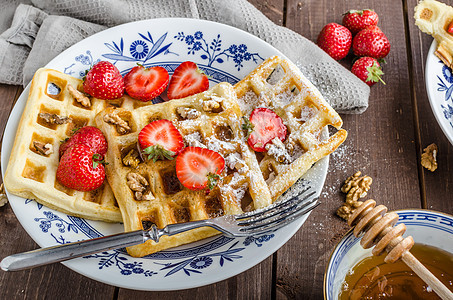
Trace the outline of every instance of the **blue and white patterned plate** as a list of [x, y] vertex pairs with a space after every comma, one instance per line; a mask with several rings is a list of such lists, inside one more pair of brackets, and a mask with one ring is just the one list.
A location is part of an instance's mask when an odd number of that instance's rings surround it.
[[[399, 219], [396, 224], [405, 223], [407, 230], [403, 237], [412, 236], [415, 242], [436, 247], [449, 252], [453, 252], [453, 216], [443, 213], [434, 211], [418, 209], [409, 209], [405, 210], [398, 210]], [[372, 248], [364, 250], [360, 244], [360, 238], [355, 238], [351, 229], [337, 245], [331, 255], [324, 277], [324, 299], [329, 300], [338, 299], [342, 284], [347, 273], [361, 260], [372, 255]]]
[[[211, 85], [224, 81], [234, 84], [257, 66], [265, 59], [273, 55], [282, 55], [279, 51], [263, 41], [245, 32], [229, 26], [201, 20], [187, 19], [153, 19], [126, 24], [109, 29], [94, 35], [69, 48], [49, 63], [46, 67], [53, 68], [80, 78], [86, 69], [99, 60], [107, 60], [115, 64], [123, 74], [138, 63], [148, 66], [157, 65], [163, 66], [172, 74], [175, 68], [183, 61], [190, 60], [196, 62], [202, 70], [209, 75]], [[288, 226], [270, 234], [245, 238], [229, 238], [222, 235], [141, 258], [130, 257], [123, 249], [105, 252], [69, 261], [63, 264], [88, 277], [112, 285], [132, 289], [156, 291], [191, 288], [217, 282], [238, 274], [256, 265], [281, 247], [300, 227], [307, 218], [304, 217]], [[11, 205], [19, 221], [31, 237], [42, 247], [72, 242], [122, 232], [123, 228], [122, 224], [112, 224], [81, 219], [58, 212], [38, 204], [34, 201], [8, 194]], [[10, 116], [4, 133], [1, 157], [2, 173], [6, 169], [18, 124], [29, 92], [28, 86], [21, 95]], [[326, 158], [316, 164], [294, 187], [310, 185], [319, 196], [327, 173], [328, 159]]]
[[426, 62], [425, 79], [426, 87], [428, 96], [432, 110], [442, 130], [452, 145], [453, 145], [453, 77], [452, 70], [445, 65], [434, 53], [437, 47], [437, 42], [435, 39], [432, 43], [428, 53]]

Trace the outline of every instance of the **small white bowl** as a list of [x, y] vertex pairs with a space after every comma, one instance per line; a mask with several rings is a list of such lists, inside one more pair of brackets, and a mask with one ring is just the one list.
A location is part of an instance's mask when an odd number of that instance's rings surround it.
[[[416, 243], [431, 245], [449, 252], [453, 251], [453, 216], [443, 213], [428, 210], [411, 209], [407, 210], [398, 210], [399, 220], [397, 224], [403, 223], [407, 226], [407, 230], [404, 236], [411, 235]], [[353, 236], [352, 230], [350, 230], [335, 247], [328, 263], [324, 277], [324, 299], [331, 300], [337, 299], [344, 279], [348, 271], [361, 260], [366, 257], [371, 255], [371, 249], [364, 250], [359, 243], [360, 239]]]

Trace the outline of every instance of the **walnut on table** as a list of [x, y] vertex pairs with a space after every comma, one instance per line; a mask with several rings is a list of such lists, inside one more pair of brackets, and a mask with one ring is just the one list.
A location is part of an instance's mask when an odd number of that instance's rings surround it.
[[37, 151], [41, 154], [46, 156], [52, 154], [53, 152], [53, 145], [49, 143], [45, 144], [41, 142], [37, 141], [33, 141], [33, 145], [36, 150]]
[[8, 199], [6, 195], [3, 183], [1, 183], [0, 186], [0, 207], [4, 206], [8, 201]]
[[422, 151], [424, 151], [421, 156], [421, 165], [425, 168], [433, 172], [437, 169], [438, 165], [437, 160], [437, 156], [438, 148], [436, 144], [433, 143], [429, 145]]
[[131, 128], [125, 120], [124, 120], [115, 113], [110, 113], [112, 114], [106, 114], [103, 119], [104, 119], [104, 122], [114, 125], [116, 125], [116, 129], [118, 133], [123, 134], [125, 134], [131, 131]]
[[136, 193], [134, 193], [136, 200], [141, 201], [148, 201], [154, 199], [154, 197], [151, 192], [148, 188], [149, 184], [145, 178], [141, 175], [137, 173], [131, 172], [126, 177], [128, 187]]
[[89, 98], [79, 91], [72, 86], [73, 85], [68, 84], [68, 90], [72, 97], [83, 106], [85, 107], [89, 107], [91, 106], [91, 102]]
[[337, 210], [337, 215], [346, 220], [348, 220], [349, 216], [353, 213], [355, 209], [363, 203], [358, 199], [365, 197], [372, 183], [372, 178], [366, 175], [361, 177], [361, 171], [357, 171], [353, 176], [348, 177], [341, 189], [342, 193], [346, 193], [346, 200], [344, 204]]

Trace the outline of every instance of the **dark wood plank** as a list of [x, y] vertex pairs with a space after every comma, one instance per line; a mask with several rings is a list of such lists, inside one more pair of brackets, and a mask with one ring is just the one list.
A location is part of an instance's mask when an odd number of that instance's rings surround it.
[[[432, 143], [436, 143], [439, 149], [438, 154], [438, 169], [433, 173], [425, 169], [422, 170], [423, 174], [424, 182], [423, 188], [425, 192], [426, 208], [453, 214], [453, 205], [451, 201], [453, 193], [453, 147], [445, 136], [437, 122], [430, 106], [425, 84], [425, 66], [427, 54], [433, 38], [426, 34], [422, 33], [414, 23], [413, 12], [418, 1], [414, 0], [407, 0], [408, 22], [410, 37], [411, 55], [412, 59], [411, 63], [413, 78], [413, 88], [418, 115], [421, 140], [417, 146], [419, 153], [428, 145]], [[453, 5], [452, 1], [441, 1]], [[420, 155], [417, 156], [419, 161]]]
[[[331, 157], [328, 175], [320, 201], [324, 204], [314, 211], [302, 228], [288, 243], [277, 252], [277, 298], [314, 299], [322, 299], [323, 276], [331, 251], [340, 238], [348, 229], [345, 223], [333, 214], [345, 199], [339, 191], [344, 180], [358, 170], [372, 177], [374, 181], [368, 196], [393, 209], [421, 206], [414, 136], [414, 125], [411, 100], [402, 3], [395, 1], [307, 1], [287, 0], [287, 26], [315, 42], [318, 34], [324, 25], [330, 22], [341, 23], [343, 13], [349, 9], [372, 8], [376, 10], [380, 17], [379, 25], [388, 37], [392, 45], [392, 49], [387, 59], [384, 79], [388, 85], [376, 85], [372, 87], [369, 109], [363, 115], [343, 115], [344, 127], [349, 133], [347, 141]], [[350, 69], [351, 56], [341, 63]]]
[[[112, 299], [116, 288], [100, 283], [78, 274], [60, 264], [55, 264], [50, 266], [40, 267], [35, 269], [16, 272], [0, 272], [0, 282], [1, 298], [8, 299], [60, 299], [68, 297], [68, 295], [79, 297], [85, 299]], [[1, 221], [0, 222], [0, 259], [9, 255], [38, 248], [38, 245], [29, 237], [16, 218], [9, 204], [0, 208]], [[22, 87], [4, 85], [0, 85], [0, 105], [0, 131], [2, 135], [8, 119], [11, 108], [22, 91]]]

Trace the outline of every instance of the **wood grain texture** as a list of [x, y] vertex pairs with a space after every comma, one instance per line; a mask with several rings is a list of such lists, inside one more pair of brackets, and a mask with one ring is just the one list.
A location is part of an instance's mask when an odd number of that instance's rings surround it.
[[[418, 147], [419, 153], [427, 146], [432, 143], [438, 144], [438, 168], [434, 173], [422, 168], [422, 175], [424, 179], [422, 188], [425, 192], [426, 208], [453, 214], [453, 147], [442, 131], [435, 118], [430, 106], [425, 84], [425, 63], [429, 48], [433, 40], [432, 37], [420, 31], [416, 25], [413, 16], [414, 8], [419, 1], [413, 0], [407, 0], [407, 20], [410, 37], [410, 54], [412, 57], [411, 65], [413, 77], [413, 90], [415, 106], [418, 111], [418, 118], [421, 138]], [[441, 1], [450, 5], [453, 5], [453, 1]], [[418, 164], [420, 160], [420, 153], [417, 157]]]
[[[319, 299], [323, 297], [323, 275], [331, 252], [334, 246], [348, 229], [347, 225], [340, 219], [334, 215], [336, 210], [344, 200], [344, 195], [339, 192], [341, 185], [346, 178], [359, 170], [373, 178], [373, 183], [367, 197], [372, 198], [392, 209], [411, 207], [421, 207], [417, 164], [416, 159], [416, 146], [414, 142], [414, 125], [406, 48], [402, 2], [390, 1], [298, 1], [288, 0], [286, 26], [315, 42], [319, 33], [324, 25], [331, 22], [341, 23], [343, 13], [350, 9], [373, 8], [380, 16], [379, 25], [389, 39], [392, 47], [384, 68], [386, 85], [378, 85], [372, 86], [368, 111], [360, 115], [343, 115], [344, 127], [349, 133], [347, 141], [331, 157], [328, 175], [320, 201], [324, 204], [314, 211], [298, 233], [283, 247], [277, 252], [277, 299]], [[352, 64], [352, 55], [340, 62], [349, 69]]]

